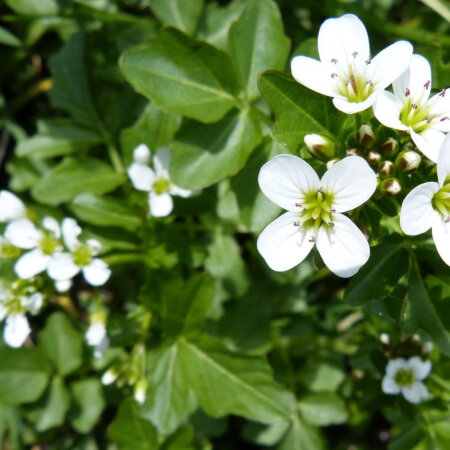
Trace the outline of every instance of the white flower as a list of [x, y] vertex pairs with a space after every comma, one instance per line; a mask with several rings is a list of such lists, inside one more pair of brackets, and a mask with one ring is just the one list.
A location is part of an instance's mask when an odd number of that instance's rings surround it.
[[416, 404], [419, 403], [424, 399], [428, 397], [428, 390], [421, 381], [429, 375], [432, 365], [430, 361], [422, 361], [419, 357], [415, 356], [408, 359], [398, 358], [390, 360], [386, 367], [386, 373], [382, 381], [382, 389], [385, 394], [397, 394], [401, 393], [408, 402]]
[[13, 245], [21, 249], [31, 250], [20, 257], [15, 264], [15, 271], [18, 276], [23, 279], [28, 279], [46, 270], [49, 264], [53, 254], [62, 250], [60, 242], [61, 231], [58, 223], [53, 217], [45, 217], [41, 223], [45, 231], [38, 229], [29, 219], [17, 219], [9, 223], [5, 231], [5, 238]]
[[16, 296], [9, 292], [0, 285], [0, 321], [6, 318], [3, 333], [4, 339], [8, 346], [16, 348], [21, 347], [29, 335], [31, 331], [28, 321], [25, 314], [27, 312], [34, 314], [38, 312], [42, 305], [43, 301], [43, 297], [41, 293], [35, 293], [30, 296]]
[[134, 162], [139, 164], [146, 165], [150, 162], [151, 152], [147, 145], [143, 144], [141, 144], [133, 150], [133, 160]]
[[91, 316], [91, 322], [89, 327], [85, 335], [86, 340], [89, 346], [94, 346], [94, 357], [98, 358], [102, 356], [103, 352], [108, 348], [110, 343], [109, 339], [107, 335], [106, 324], [106, 315], [102, 313], [96, 313]]
[[[128, 175], [134, 187], [139, 190], [149, 192], [149, 207], [151, 215], [155, 217], [164, 217], [170, 214], [173, 208], [173, 203], [171, 195], [175, 195], [183, 197], [188, 197], [192, 192], [178, 187], [171, 182], [169, 174], [170, 150], [168, 147], [161, 147], [153, 158], [154, 170], [146, 165], [136, 161], [136, 154], [135, 157], [135, 162], [130, 165], [128, 169]], [[139, 154], [138, 160], [142, 162], [143, 158]], [[135, 151], [141, 148], [139, 146]]]
[[321, 181], [311, 166], [303, 160], [293, 155], [278, 155], [261, 168], [258, 181], [263, 192], [270, 200], [288, 211], [266, 227], [258, 238], [257, 247], [271, 269], [278, 271], [288, 270], [303, 261], [315, 244], [327, 267], [338, 276], [347, 277], [354, 275], [369, 258], [370, 250], [367, 240], [363, 234], [349, 218], [341, 213], [354, 209], [369, 199], [375, 190], [377, 182], [375, 174], [366, 161], [360, 157], [354, 156], [347, 157], [336, 163], [325, 173]]
[[445, 137], [445, 133], [450, 131], [450, 96], [445, 89], [430, 98], [432, 74], [429, 62], [422, 55], [414, 54], [408, 70], [398, 79], [393, 84], [393, 93], [386, 91], [380, 93], [373, 107], [374, 114], [381, 123], [388, 127], [409, 132], [414, 143], [429, 159], [436, 163], [439, 149]]
[[412, 45], [406, 41], [399, 41], [389, 46], [371, 59], [368, 36], [364, 25], [358, 17], [352, 14], [347, 14], [337, 18], [332, 18], [325, 21], [320, 28], [318, 38], [318, 46], [320, 61], [304, 56], [296, 56], [291, 63], [292, 75], [298, 82], [315, 91], [333, 98], [333, 102], [336, 108], [346, 113], [350, 114], [362, 111], [370, 107], [374, 103], [376, 94], [386, 88], [407, 69], [413, 50]]
[[62, 235], [65, 244], [71, 253], [56, 253], [52, 258], [49, 263], [47, 271], [49, 276], [56, 281], [68, 280], [72, 278], [81, 271], [84, 277], [88, 283], [94, 286], [99, 286], [104, 284], [110, 277], [111, 271], [106, 263], [102, 260], [94, 257], [99, 253], [101, 246], [100, 242], [94, 239], [90, 239], [85, 242], [80, 242], [78, 237], [81, 233], [81, 229], [73, 218], [64, 218], [62, 224]]
[[118, 374], [111, 368], [110, 368], [102, 375], [101, 382], [104, 385], [109, 385], [116, 381]]
[[426, 182], [416, 187], [407, 195], [402, 204], [400, 215], [400, 224], [403, 231], [409, 235], [417, 235], [426, 232], [431, 228], [433, 239], [439, 254], [446, 264], [450, 266], [450, 134], [445, 139], [439, 152], [437, 160], [437, 168], [438, 182]]
[[26, 209], [23, 203], [17, 196], [10, 192], [5, 190], [0, 190], [0, 223], [9, 222], [13, 220], [25, 217], [26, 213]]

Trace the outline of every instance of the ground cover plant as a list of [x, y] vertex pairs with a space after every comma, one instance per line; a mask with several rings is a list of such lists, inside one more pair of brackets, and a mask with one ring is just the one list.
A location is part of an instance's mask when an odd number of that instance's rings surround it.
[[4, 449], [281, 449], [448, 449], [450, 440], [450, 124], [449, 7], [440, 0], [295, 1], [281, 0], [4, 0], [0, 2], [0, 84], [0, 164], [0, 440]]

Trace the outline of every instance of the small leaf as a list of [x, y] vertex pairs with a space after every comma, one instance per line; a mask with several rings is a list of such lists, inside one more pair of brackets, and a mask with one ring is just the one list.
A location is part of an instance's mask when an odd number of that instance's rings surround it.
[[236, 105], [235, 95], [237, 88], [237, 82], [234, 75], [231, 62], [227, 54], [205, 43], [197, 41], [172, 28], [162, 29], [158, 38], [151, 40], [148, 44], [131, 48], [124, 53], [120, 63], [123, 74], [136, 90], [152, 100], [155, 105], [169, 112], [186, 116], [204, 122], [215, 122], [225, 115], [228, 111]]
[[58, 14], [59, 9], [57, 0], [40, 0], [37, 2], [34, 0], [5, 0], [6, 4], [15, 12], [20, 15], [29, 16], [33, 16], [54, 15]]
[[305, 419], [310, 423], [314, 425], [323, 426], [335, 425], [345, 423], [349, 417], [344, 402], [337, 394], [331, 393], [315, 393], [306, 395], [299, 400], [299, 409]]
[[20, 47], [22, 43], [21, 42], [15, 35], [5, 28], [0, 26], [0, 44], [1, 44], [14, 47]]
[[320, 430], [310, 425], [301, 417], [295, 416], [292, 420], [291, 427], [281, 442], [278, 448], [280, 450], [321, 450], [327, 448], [325, 444], [323, 436], [321, 435]]
[[79, 194], [86, 192], [97, 194], [102, 194], [113, 190], [125, 181], [125, 175], [120, 175], [113, 171], [109, 165], [97, 159], [89, 158], [77, 160], [70, 158], [66, 158], [60, 163], [44, 175], [34, 187], [32, 191], [33, 197], [38, 201], [44, 204], [55, 206], [63, 202], [69, 201]]

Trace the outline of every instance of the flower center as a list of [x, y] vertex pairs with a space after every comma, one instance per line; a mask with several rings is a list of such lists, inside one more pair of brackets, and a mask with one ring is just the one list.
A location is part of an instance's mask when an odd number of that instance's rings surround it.
[[53, 235], [45, 233], [44, 232], [38, 244], [38, 246], [42, 251], [45, 255], [50, 255], [54, 253], [57, 249], [58, 247], [58, 241]]
[[89, 246], [84, 244], [80, 244], [75, 250], [73, 253], [73, 258], [74, 264], [80, 267], [87, 266], [91, 263], [92, 257], [94, 256], [94, 252], [92, 248]]
[[153, 188], [155, 192], [157, 195], [161, 195], [169, 190], [170, 186], [170, 182], [167, 178], [161, 177], [156, 180], [153, 184]]
[[414, 373], [410, 370], [406, 369], [400, 369], [396, 372], [395, 377], [395, 381], [398, 386], [406, 387], [410, 386], [414, 383], [415, 379]]
[[312, 239], [313, 241], [320, 227], [330, 228], [334, 227], [333, 216], [334, 211], [332, 207], [335, 195], [324, 192], [321, 188], [317, 191], [314, 191], [304, 194], [304, 198], [303, 203], [296, 204], [296, 206], [300, 206], [302, 209], [300, 213], [300, 222], [295, 222], [294, 225], [299, 226], [307, 230], [312, 232]]
[[3, 303], [8, 315], [13, 314], [25, 313], [26, 312], [26, 308], [22, 305], [20, 299], [17, 297], [12, 297], [4, 300]]
[[443, 187], [438, 191], [434, 195], [432, 199], [432, 205], [435, 210], [438, 211], [445, 221], [446, 222], [450, 222], [450, 181], [445, 183]]

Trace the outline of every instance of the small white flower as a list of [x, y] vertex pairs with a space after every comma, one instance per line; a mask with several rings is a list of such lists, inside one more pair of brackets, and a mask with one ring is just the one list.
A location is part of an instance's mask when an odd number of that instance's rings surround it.
[[69, 291], [73, 284], [71, 279], [66, 279], [68, 280], [63, 280], [55, 281], [54, 285], [57, 292], [65, 292]]
[[[169, 164], [171, 155], [169, 147], [161, 147], [153, 158], [154, 170], [142, 163], [137, 161], [131, 164], [128, 169], [128, 175], [134, 187], [139, 190], [149, 192], [149, 204], [150, 214], [155, 217], [164, 217], [170, 214], [173, 208], [173, 202], [171, 196], [174, 195], [184, 197], [190, 196], [192, 192], [178, 187], [171, 182], [169, 174]], [[138, 160], [143, 160], [140, 154]]]
[[327, 267], [338, 276], [347, 277], [354, 275], [369, 258], [370, 249], [366, 238], [356, 225], [342, 213], [354, 209], [369, 199], [376, 189], [376, 175], [363, 158], [355, 156], [346, 157], [332, 166], [320, 180], [313, 168], [303, 160], [293, 155], [278, 155], [261, 168], [258, 179], [259, 185], [263, 192], [270, 200], [288, 211], [266, 227], [258, 238], [257, 248], [271, 269], [278, 271], [285, 271], [295, 266], [304, 260], [315, 244]]
[[445, 133], [450, 131], [450, 95], [445, 89], [430, 98], [432, 74], [429, 62], [422, 55], [414, 54], [408, 70], [398, 79], [393, 84], [393, 93], [386, 91], [380, 93], [373, 107], [374, 115], [384, 125], [388, 127], [409, 132], [416, 146], [433, 162], [437, 161], [438, 152], [445, 137]]
[[26, 216], [26, 210], [25, 206], [21, 200], [17, 196], [10, 192], [5, 190], [0, 190], [0, 222], [2, 223], [9, 222], [16, 219], [22, 218]]
[[13, 245], [21, 249], [31, 250], [20, 257], [15, 264], [15, 271], [18, 276], [23, 279], [28, 279], [46, 270], [49, 264], [53, 254], [62, 250], [60, 242], [61, 231], [58, 223], [53, 217], [45, 217], [42, 222], [43, 230], [38, 229], [29, 219], [17, 219], [9, 223], [5, 231], [5, 238]]
[[320, 61], [304, 56], [296, 56], [291, 63], [292, 75], [298, 82], [315, 91], [333, 98], [333, 102], [336, 108], [345, 113], [351, 114], [362, 111], [370, 107], [374, 103], [376, 94], [386, 88], [407, 69], [413, 50], [412, 45], [406, 41], [399, 41], [386, 48], [371, 59], [368, 35], [365, 26], [358, 17], [352, 14], [347, 14], [337, 18], [327, 19], [320, 27], [318, 38], [318, 46]]
[[447, 135], [439, 152], [437, 160], [437, 168], [438, 182], [426, 182], [416, 187], [407, 195], [402, 204], [400, 215], [400, 224], [403, 231], [409, 235], [417, 235], [426, 232], [431, 228], [433, 239], [439, 254], [445, 263], [450, 266], [450, 135]]
[[422, 361], [419, 357], [415, 356], [408, 359], [398, 358], [390, 360], [386, 367], [386, 373], [382, 381], [382, 389], [385, 394], [398, 394], [402, 393], [405, 399], [411, 403], [418, 404], [424, 399], [428, 397], [428, 390], [421, 381], [429, 375], [432, 365], [430, 361]]
[[48, 274], [53, 280], [58, 281], [68, 280], [72, 278], [81, 271], [84, 277], [88, 283], [94, 286], [99, 286], [104, 284], [110, 277], [111, 271], [106, 263], [102, 260], [94, 257], [99, 253], [101, 246], [100, 242], [94, 239], [90, 239], [85, 242], [80, 242], [78, 237], [81, 233], [81, 229], [73, 218], [64, 218], [62, 224], [62, 235], [65, 244], [71, 253], [56, 253], [49, 262], [48, 269]]
[[102, 375], [101, 382], [104, 385], [109, 385], [116, 381], [118, 374], [110, 368]]
[[133, 150], [133, 161], [138, 164], [147, 165], [150, 161], [151, 156], [151, 152], [147, 145], [143, 144], [141, 144]]
[[103, 352], [108, 348], [110, 343], [109, 339], [107, 335], [106, 324], [106, 317], [103, 313], [99, 313], [91, 315], [91, 323], [85, 335], [86, 340], [89, 346], [94, 346], [94, 357], [98, 358], [102, 356]]

